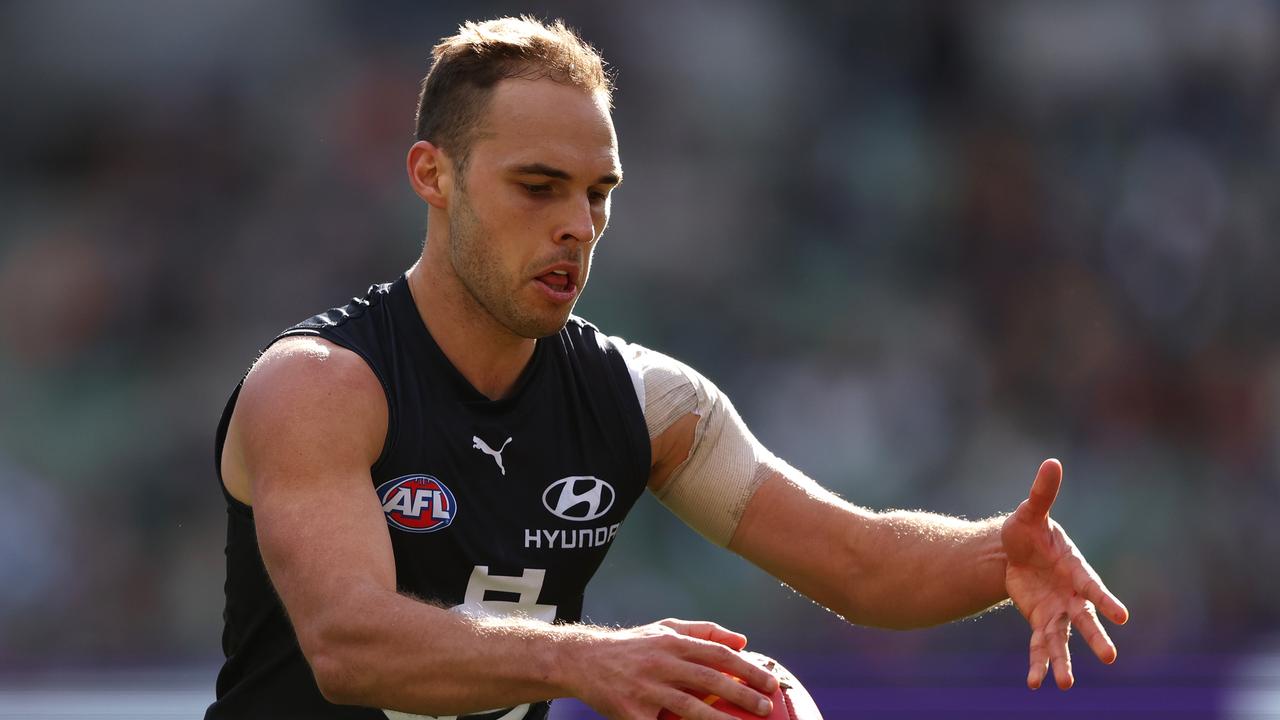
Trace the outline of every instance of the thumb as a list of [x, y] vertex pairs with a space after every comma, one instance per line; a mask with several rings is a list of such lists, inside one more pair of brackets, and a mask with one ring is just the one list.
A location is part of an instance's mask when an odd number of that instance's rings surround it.
[[1062, 466], [1057, 459], [1051, 458], [1045, 460], [1041, 465], [1033, 482], [1026, 507], [1034, 520], [1041, 520], [1046, 517], [1055, 501], [1061, 485], [1063, 474]]

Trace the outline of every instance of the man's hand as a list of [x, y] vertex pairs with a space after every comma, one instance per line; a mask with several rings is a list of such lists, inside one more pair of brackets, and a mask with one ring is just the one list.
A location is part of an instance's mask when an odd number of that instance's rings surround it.
[[[695, 622], [667, 619], [649, 625], [608, 633], [571, 659], [571, 674], [576, 680], [575, 695], [610, 720], [653, 720], [665, 708], [688, 720], [734, 720], [731, 716], [714, 709], [701, 698], [716, 695], [766, 717], [772, 709], [767, 697], [777, 688], [777, 678], [748, 661], [738, 653], [746, 644], [746, 637], [709, 622]], [[729, 675], [742, 678], [746, 685], [733, 680]]]
[[1098, 620], [1098, 609], [1109, 619], [1119, 624], [1127, 622], [1129, 615], [1124, 605], [1108, 590], [1060, 526], [1047, 516], [1062, 482], [1062, 466], [1057, 460], [1048, 459], [1040, 467], [1028, 497], [1003, 524], [1001, 538], [1007, 558], [1006, 587], [1009, 596], [1031, 626], [1030, 663], [1027, 684], [1033, 690], [1041, 686], [1051, 662], [1058, 687], [1065, 690], [1073, 685], [1068, 639], [1072, 624], [1080, 631], [1096, 656], [1105, 663], [1115, 662], [1117, 650]]

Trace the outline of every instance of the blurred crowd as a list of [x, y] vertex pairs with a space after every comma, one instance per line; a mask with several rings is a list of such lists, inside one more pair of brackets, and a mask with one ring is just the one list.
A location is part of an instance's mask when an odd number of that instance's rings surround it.
[[[600, 48], [617, 73], [616, 117], [626, 175], [580, 314], [613, 332], [684, 359], [721, 385], [769, 447], [853, 502], [879, 508], [920, 507], [978, 518], [1013, 509], [1045, 456], [1062, 458], [1067, 475], [1056, 515], [1134, 613], [1134, 627], [1115, 633], [1121, 647], [1148, 653], [1243, 651], [1280, 640], [1280, 322], [1280, 4], [1259, 1], [879, 3], [749, 1], [565, 3], [112, 2], [2, 3], [0, 11], [0, 403], [0, 668], [109, 659], [142, 662], [217, 657], [225, 513], [212, 465], [213, 430], [227, 394], [274, 332], [403, 272], [421, 248], [426, 212], [403, 179], [417, 92], [433, 43], [465, 19], [523, 12], [564, 18]], [[587, 599], [587, 614], [601, 622], [639, 622], [672, 615], [705, 616], [777, 642], [850, 653], [1022, 647], [1015, 614], [909, 635], [852, 631], [686, 529], [644, 500]]]

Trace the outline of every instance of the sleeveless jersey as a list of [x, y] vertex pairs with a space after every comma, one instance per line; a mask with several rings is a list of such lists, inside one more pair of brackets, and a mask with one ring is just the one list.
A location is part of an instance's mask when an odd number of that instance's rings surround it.
[[[505, 615], [518, 613], [552, 622], [580, 621], [585, 586], [601, 563], [624, 517], [646, 487], [650, 464], [649, 438], [636, 391], [618, 344], [575, 316], [559, 333], [539, 340], [531, 360], [508, 398], [492, 402], [473, 388], [444, 355], [425, 328], [403, 276], [395, 282], [371, 287], [366, 296], [302, 322], [278, 336], [315, 335], [355, 352], [367, 362], [385, 390], [390, 418], [383, 452], [371, 468], [372, 488], [382, 503], [394, 554], [399, 591], [470, 614]], [[223, 490], [228, 506], [226, 603], [222, 644], [226, 659], [217, 679], [217, 697], [205, 718], [343, 718], [381, 720], [414, 717], [395, 712], [330, 704], [322, 697], [265, 570], [257, 544], [251, 510]], [[550, 708], [545, 702], [470, 716], [490, 720], [541, 720]], [[227, 403], [217, 433], [215, 460], [218, 464], [240, 386]]]

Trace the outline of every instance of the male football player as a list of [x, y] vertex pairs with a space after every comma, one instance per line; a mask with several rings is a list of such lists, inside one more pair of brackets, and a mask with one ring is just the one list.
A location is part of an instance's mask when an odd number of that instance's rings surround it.
[[230, 399], [219, 427], [217, 460], [229, 512], [223, 668], [208, 718], [382, 718], [475, 716], [507, 720], [544, 718], [551, 698], [574, 695], [610, 719], [651, 720], [664, 708], [691, 720], [727, 720], [699, 697], [713, 694], [765, 716], [776, 680], [738, 655], [747, 638], [710, 622], [668, 619], [624, 630], [580, 624], [583, 592], [631, 506], [646, 489], [709, 540], [737, 553], [852, 622], [895, 628], [923, 627], [971, 615], [1010, 598], [1031, 624], [1029, 686], [1039, 686], [1051, 662], [1060, 688], [1073, 683], [1066, 638], [1074, 625], [1104, 663], [1116, 655], [1095, 611], [1123, 623], [1128, 614], [1049, 515], [1063, 472], [1054, 459], [1041, 464], [1027, 498], [1008, 516], [975, 522], [917, 512], [875, 513], [841, 500], [771, 454], [754, 439], [726, 397], [696, 371], [657, 352], [611, 337], [572, 315], [623, 173], [610, 109], [611, 85], [597, 53], [563, 25], [509, 18], [466, 25], [436, 46], [418, 108], [417, 137], [406, 158], [410, 185], [427, 205], [428, 233], [419, 259], [399, 279], [290, 328], [267, 347]]

